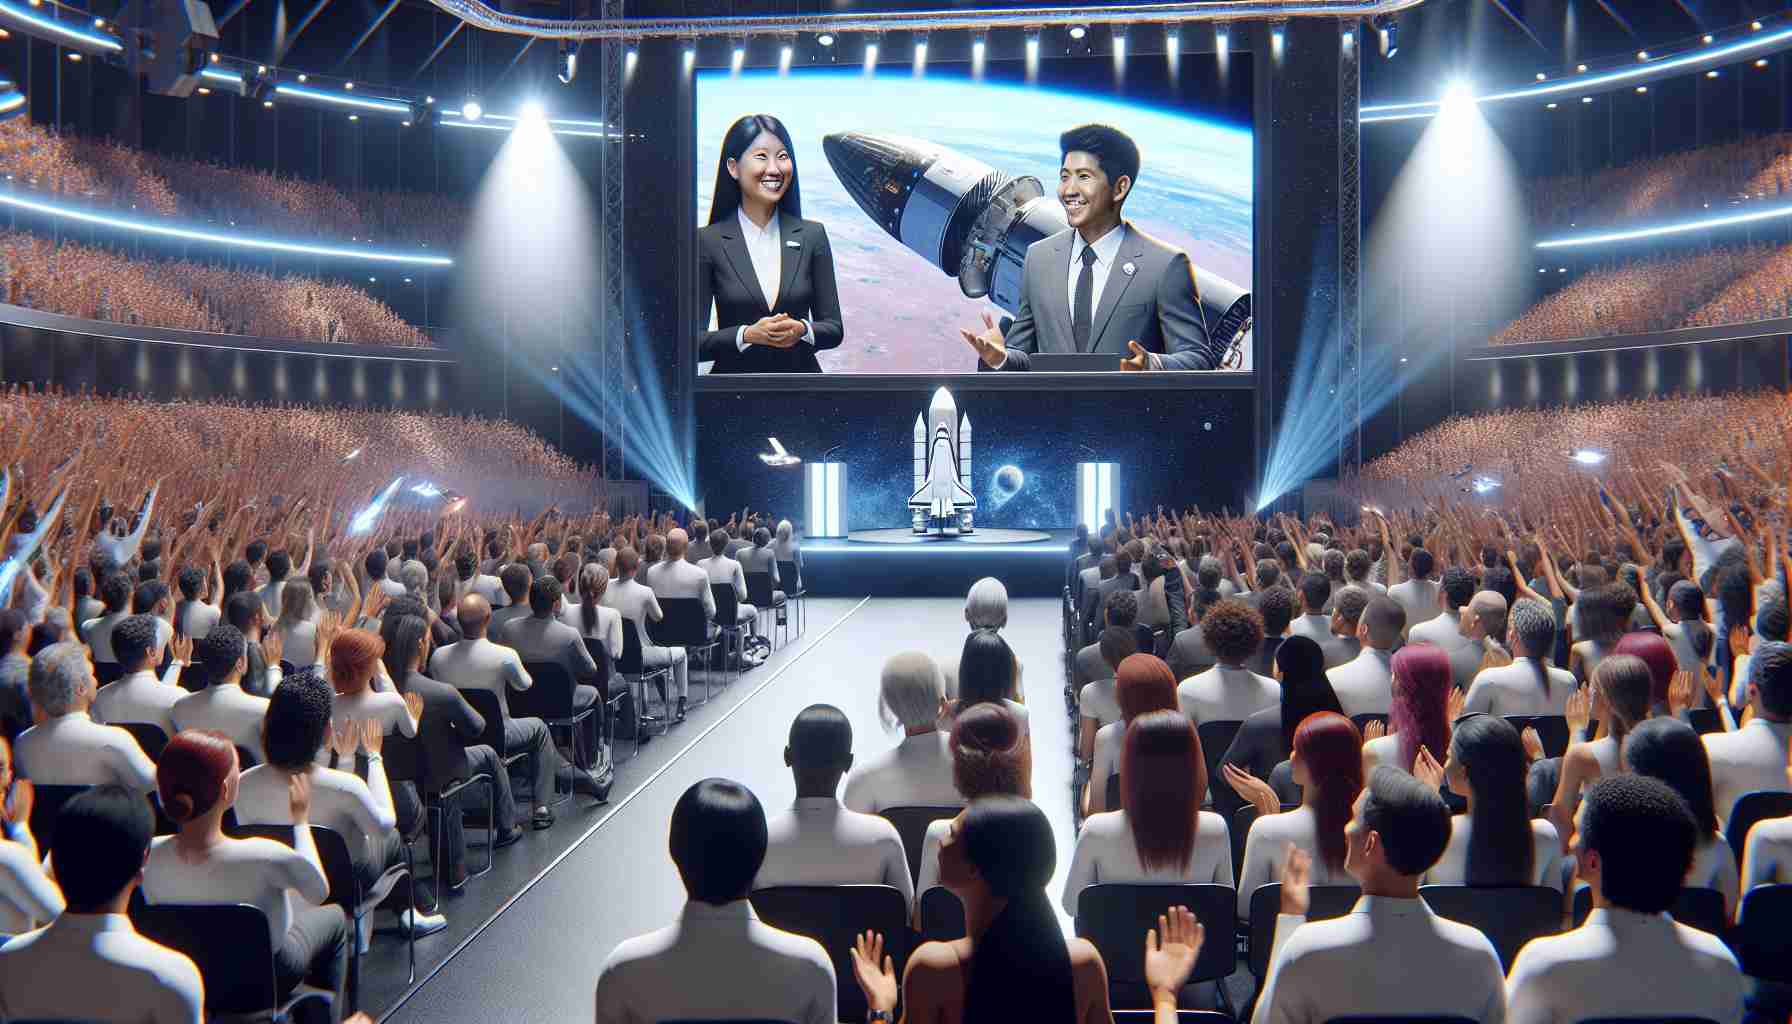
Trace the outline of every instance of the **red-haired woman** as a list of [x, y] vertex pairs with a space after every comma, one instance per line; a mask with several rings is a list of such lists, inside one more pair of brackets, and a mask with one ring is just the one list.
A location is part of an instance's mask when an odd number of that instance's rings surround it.
[[1395, 654], [1391, 661], [1392, 691], [1387, 734], [1377, 737], [1372, 732], [1362, 749], [1365, 777], [1378, 765], [1387, 764], [1411, 773], [1421, 748], [1428, 749], [1434, 758], [1447, 754], [1450, 734], [1449, 702], [1453, 684], [1452, 666], [1448, 655], [1436, 644], [1408, 644]]
[[1280, 804], [1267, 783], [1228, 765], [1227, 777], [1237, 791], [1258, 807], [1259, 814], [1248, 835], [1238, 889], [1238, 915], [1248, 919], [1251, 896], [1259, 886], [1278, 880], [1287, 845], [1292, 843], [1312, 857], [1312, 884], [1351, 884], [1344, 868], [1346, 841], [1344, 830], [1364, 781], [1360, 733], [1347, 717], [1330, 711], [1309, 715], [1295, 731], [1292, 764], [1294, 781], [1303, 788], [1301, 806], [1285, 813], [1273, 813]]
[[1207, 788], [1207, 774], [1200, 741], [1190, 720], [1178, 711], [1150, 711], [1134, 718], [1126, 731], [1120, 772], [1123, 809], [1087, 817], [1077, 840], [1062, 899], [1066, 912], [1075, 916], [1081, 891], [1089, 885], [1110, 882], [1180, 882], [1231, 885], [1233, 881], [1228, 825], [1218, 814], [1199, 810]]
[[[411, 709], [385, 671], [382, 659], [386, 652], [386, 644], [377, 633], [363, 629], [347, 629], [338, 634], [331, 643], [328, 654], [329, 677], [336, 696], [332, 719], [336, 723], [371, 720], [379, 722], [384, 734], [389, 735], [396, 731], [407, 737], [416, 737], [420, 709]], [[320, 759], [328, 755], [327, 747], [320, 754]]]
[[1115, 699], [1121, 713], [1121, 720], [1103, 727], [1096, 733], [1092, 771], [1085, 790], [1084, 811], [1086, 816], [1107, 811], [1106, 794], [1108, 778], [1116, 772], [1126, 729], [1134, 718], [1149, 711], [1178, 710], [1177, 681], [1167, 663], [1151, 654], [1137, 653], [1123, 659], [1116, 672]]
[[[288, 775], [288, 803], [295, 836], [292, 847], [270, 839], [231, 839], [222, 832], [222, 818], [238, 793], [238, 764], [234, 744], [220, 733], [189, 730], [177, 734], [166, 746], [156, 774], [162, 807], [180, 828], [176, 835], [154, 838], [144, 868], [143, 894], [148, 903], [251, 904], [265, 912], [275, 953], [276, 978], [282, 1001], [301, 981], [336, 994], [337, 1017], [343, 1012], [349, 924], [340, 907], [324, 904], [330, 889], [308, 826], [311, 797], [308, 774]], [[288, 892], [297, 892], [300, 906], [294, 907]]]

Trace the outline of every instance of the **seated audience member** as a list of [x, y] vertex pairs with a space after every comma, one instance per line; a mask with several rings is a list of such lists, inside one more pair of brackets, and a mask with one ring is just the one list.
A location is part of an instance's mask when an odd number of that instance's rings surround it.
[[1202, 620], [1201, 630], [1218, 663], [1211, 669], [1182, 681], [1178, 687], [1178, 699], [1181, 711], [1195, 723], [1231, 721], [1241, 721], [1250, 715], [1280, 702], [1280, 686], [1275, 680], [1258, 675], [1244, 667], [1244, 662], [1254, 656], [1260, 648], [1263, 636], [1263, 623], [1260, 614], [1242, 601], [1227, 599], [1213, 605]]
[[[0, 737], [0, 942], [49, 922], [62, 912], [63, 900], [55, 885], [44, 874], [37, 845], [29, 827], [34, 791], [30, 782], [15, 778], [11, 745]], [[4, 1006], [4, 991], [0, 989], [0, 1006]]]
[[846, 809], [835, 796], [842, 778], [853, 762], [851, 724], [838, 708], [819, 703], [801, 711], [791, 726], [785, 760], [796, 782], [796, 802], [790, 811], [772, 818], [768, 826], [768, 846], [753, 889], [784, 885], [886, 885], [897, 888], [911, 905], [915, 896], [901, 837], [892, 824], [883, 818]]
[[1699, 736], [1689, 725], [1674, 718], [1656, 717], [1640, 723], [1627, 736], [1621, 749], [1624, 766], [1630, 773], [1655, 778], [1669, 786], [1684, 800], [1700, 830], [1691, 866], [1683, 884], [1688, 887], [1715, 889], [1724, 894], [1727, 916], [1734, 916], [1739, 898], [1739, 872], [1734, 852], [1718, 825], [1714, 804], [1710, 764]]
[[223, 834], [222, 819], [236, 799], [239, 786], [238, 763], [233, 745], [221, 735], [185, 731], [172, 738], [160, 761], [158, 784], [162, 809], [179, 827], [178, 834], [154, 838], [143, 866], [143, 895], [150, 904], [253, 904], [265, 913], [275, 954], [275, 976], [281, 1002], [302, 982], [334, 994], [337, 1017], [343, 1013], [350, 924], [341, 907], [325, 903], [330, 889], [309, 827], [312, 783], [308, 775], [286, 774], [288, 813], [295, 827], [292, 846], [268, 838], [232, 839]]
[[757, 608], [749, 602], [743, 571], [739, 562], [725, 553], [731, 539], [729, 531], [719, 528], [707, 532], [708, 556], [698, 563], [704, 570], [712, 586], [719, 585], [730, 586], [735, 594], [737, 607], [737, 624], [745, 625], [755, 622], [757, 617]]
[[[1277, 703], [1247, 716], [1221, 760], [1260, 779], [1268, 779], [1277, 765], [1289, 759], [1295, 730], [1307, 716], [1322, 711], [1341, 712], [1340, 704], [1323, 669], [1323, 654], [1318, 644], [1306, 637], [1288, 637], [1278, 648], [1274, 670], [1280, 686], [1280, 698]], [[1223, 772], [1210, 781], [1214, 807], [1227, 821], [1246, 801], [1233, 791]]]
[[863, 813], [875, 813], [894, 806], [957, 806], [963, 802], [953, 782], [953, 761], [948, 734], [938, 726], [945, 706], [942, 675], [931, 657], [917, 650], [896, 654], [886, 661], [880, 675], [879, 713], [887, 728], [902, 728], [903, 738], [896, 746], [882, 753], [858, 762], [846, 781], [842, 802], [846, 808]]
[[1228, 825], [1220, 815], [1199, 810], [1208, 786], [1202, 747], [1192, 723], [1180, 712], [1158, 711], [1139, 716], [1127, 727], [1122, 755], [1121, 784], [1122, 808], [1088, 817], [1079, 833], [1061, 901], [1067, 913], [1075, 917], [1081, 892], [1089, 885], [1111, 882], [1150, 882], [1231, 885], [1234, 881]]
[[[1044, 889], [1055, 871], [1055, 842], [1046, 815], [1024, 797], [993, 796], [977, 801], [954, 821], [940, 852], [941, 880], [964, 904], [970, 935], [948, 942], [928, 942], [914, 952], [899, 986], [892, 960], [883, 955], [881, 934], [861, 934], [852, 953], [855, 973], [875, 1019], [890, 1020], [900, 996], [906, 1021], [1109, 1021], [1108, 976], [1099, 954], [1085, 938], [1067, 939]], [[1178, 992], [1190, 973], [1204, 935], [1186, 908], [1176, 907], [1160, 917], [1161, 945], [1155, 929], [1147, 939], [1145, 971], [1157, 1022], [1175, 1021]]]
[[1614, 653], [1628, 623], [1628, 613], [1623, 610], [1624, 599], [1635, 600], [1628, 587], [1621, 583], [1583, 588], [1574, 602], [1570, 621], [1576, 641], [1570, 649], [1568, 667], [1579, 680], [1589, 680], [1602, 659]]
[[508, 644], [507, 629], [512, 621], [530, 616], [529, 594], [534, 577], [528, 565], [519, 561], [503, 565], [497, 574], [505, 596], [503, 601], [496, 603], [488, 635], [495, 643]]
[[1519, 732], [1502, 718], [1474, 712], [1457, 721], [1451, 731], [1445, 763], [1439, 767], [1434, 758], [1421, 753], [1415, 775], [1430, 784], [1440, 780], [1467, 802], [1467, 814], [1452, 816], [1449, 843], [1435, 865], [1424, 874], [1426, 884], [1563, 887], [1561, 849], [1558, 835], [1547, 819], [1530, 819], [1526, 794], [1527, 758]]
[[1008, 596], [1004, 583], [993, 577], [983, 577], [973, 583], [967, 592], [964, 613], [967, 626], [972, 630], [982, 630], [999, 631], [1007, 627], [1008, 619]]
[[1114, 676], [1121, 661], [1137, 652], [1137, 634], [1132, 628], [1108, 626], [1101, 633], [1096, 646], [1103, 666], [1102, 673], [1082, 686], [1078, 694], [1079, 734], [1077, 752], [1079, 759], [1086, 762], [1092, 758], [1095, 736], [1100, 728], [1119, 720], [1120, 714], [1115, 698]]
[[60, 642], [43, 649], [33, 659], [28, 683], [32, 702], [40, 722], [20, 735], [15, 745], [16, 771], [36, 785], [119, 785], [144, 795], [156, 787], [156, 769], [127, 730], [95, 723], [87, 712], [95, 696], [95, 682], [86, 647], [74, 642]]
[[[551, 575], [534, 580], [529, 597], [530, 616], [512, 620], [506, 636], [507, 644], [524, 663], [550, 663], [559, 665], [574, 682], [573, 706], [576, 711], [592, 707], [603, 696], [593, 683], [599, 678], [598, 665], [586, 646], [582, 631], [561, 621], [556, 610], [561, 606], [562, 588], [559, 580]], [[578, 748], [586, 763], [579, 766], [586, 778], [580, 785], [586, 792], [596, 792], [599, 783], [591, 777], [591, 769], [600, 768], [607, 772], [607, 752], [602, 750], [601, 723], [595, 714], [581, 727], [587, 730], [586, 740]], [[668, 563], [668, 572], [675, 572], [686, 564], [680, 561], [674, 565]], [[485, 652], [489, 658], [498, 655], [494, 650]], [[544, 799], [538, 791], [537, 800]]]
[[[1755, 886], [1782, 883], [1792, 883], [1792, 815], [1758, 822], [1749, 830], [1745, 842], [1740, 889], [1744, 894]], [[1786, 773], [1787, 790], [1792, 790], [1792, 760], [1788, 761]]]
[[1388, 588], [1388, 596], [1400, 604], [1406, 614], [1408, 632], [1415, 626], [1429, 621], [1441, 613], [1439, 598], [1440, 583], [1430, 577], [1435, 569], [1435, 555], [1424, 547], [1414, 547], [1408, 560], [1409, 578]]
[[235, 745], [253, 752], [259, 752], [263, 722], [270, 700], [247, 692], [240, 686], [248, 664], [246, 641], [241, 632], [226, 622], [214, 625], [204, 639], [195, 641], [196, 662], [206, 669], [208, 684], [201, 692], [184, 693], [172, 708], [173, 733], [184, 730], [214, 731], [223, 734]]
[[85, 565], [75, 569], [73, 577], [73, 589], [74, 603], [72, 621], [74, 625], [79, 626], [104, 614], [106, 609], [103, 601], [96, 596], [96, 579], [94, 570]]
[[610, 585], [610, 572], [601, 564], [593, 561], [582, 568], [579, 575], [578, 600], [577, 604], [566, 604], [560, 614], [560, 621], [577, 631], [582, 639], [595, 639], [601, 643], [607, 656], [613, 660], [621, 653], [622, 643], [621, 613], [602, 602]]
[[1527, 943], [1514, 960], [1506, 984], [1507, 1024], [1544, 1024], [1613, 1018], [1743, 1020], [1744, 979], [1734, 956], [1719, 938], [1675, 921], [1669, 914], [1692, 864], [1703, 830], [1671, 787], [1653, 778], [1632, 774], [1601, 780], [1587, 791], [1580, 805], [1572, 848], [1580, 876], [1591, 888], [1594, 909], [1582, 925], [1564, 934], [1539, 938]]
[[666, 557], [656, 567], [650, 585], [659, 600], [695, 598], [700, 601], [705, 623], [715, 619], [715, 604], [708, 574], [686, 561], [685, 556], [689, 542], [684, 530], [675, 528], [666, 535]]
[[53, 923], [0, 945], [0, 1004], [10, 1020], [79, 1020], [96, 1024], [199, 1024], [204, 1018], [204, 989], [197, 969], [187, 957], [138, 935], [126, 913], [133, 893], [142, 879], [155, 821], [141, 793], [106, 784], [74, 797], [61, 809], [49, 858], [60, 889]]
[[1388, 714], [1392, 703], [1392, 650], [1399, 642], [1404, 623], [1404, 614], [1399, 604], [1388, 597], [1377, 596], [1369, 601], [1362, 615], [1356, 631], [1362, 650], [1350, 661], [1334, 668], [1328, 663], [1328, 677], [1347, 717], [1371, 713]]
[[776, 525], [772, 546], [775, 561], [792, 563], [797, 571], [797, 579], [784, 581], [800, 591], [802, 587], [801, 574], [803, 563], [800, 544], [794, 539], [794, 525], [787, 519], [781, 519]]
[[767, 853], [767, 824], [760, 803], [745, 787], [725, 779], [706, 779], [683, 793], [671, 814], [670, 851], [688, 896], [678, 921], [661, 930], [622, 941], [607, 957], [596, 981], [596, 1024], [633, 1024], [650, 1021], [752, 1019], [776, 1020], [799, 1024], [836, 1024], [836, 978], [829, 955], [812, 939], [783, 932], [759, 922], [747, 895]]
[[1733, 732], [1709, 733], [1702, 738], [1710, 760], [1716, 810], [1720, 823], [1726, 823], [1736, 800], [1748, 791], [1780, 789], [1792, 741], [1792, 644], [1779, 641], [1756, 642], [1750, 658], [1747, 697], [1755, 718]]
[[1364, 646], [1359, 635], [1361, 622], [1372, 595], [1363, 588], [1347, 586], [1338, 590], [1332, 603], [1329, 622], [1330, 633], [1320, 641], [1325, 654], [1328, 671], [1348, 664], [1362, 653]]
[[1018, 661], [1009, 645], [998, 633], [988, 630], [975, 630], [965, 638], [958, 666], [958, 695], [952, 710], [954, 714], [980, 703], [997, 703], [1016, 717], [1024, 734], [1028, 731], [1029, 714], [1026, 706], [1018, 701]]
[[1613, 653], [1635, 656], [1643, 661], [1650, 671], [1651, 681], [1650, 716], [1667, 716], [1673, 714], [1670, 704], [1670, 689], [1679, 667], [1670, 644], [1659, 635], [1641, 632], [1624, 634], [1612, 649]]
[[1360, 735], [1350, 720], [1338, 714], [1323, 711], [1306, 717], [1294, 732], [1291, 761], [1294, 780], [1301, 788], [1302, 802], [1295, 810], [1280, 812], [1280, 800], [1267, 783], [1228, 765], [1225, 770], [1232, 788], [1257, 808], [1259, 815], [1249, 828], [1238, 886], [1238, 916], [1248, 920], [1251, 896], [1259, 886], [1273, 881], [1286, 847], [1291, 843], [1312, 857], [1312, 879], [1322, 884], [1347, 884], [1345, 826], [1350, 820], [1352, 806], [1363, 786], [1363, 764]]
[[1273, 676], [1276, 653], [1284, 640], [1294, 612], [1294, 600], [1289, 591], [1277, 586], [1270, 586], [1249, 596], [1257, 598], [1245, 602], [1258, 611], [1263, 621], [1263, 640], [1256, 654], [1245, 662], [1245, 667], [1258, 675]]
[[776, 555], [770, 546], [772, 537], [771, 532], [764, 527], [758, 527], [745, 534], [751, 541], [751, 545], [743, 546], [731, 555], [741, 564], [744, 574], [765, 573], [770, 577], [774, 605], [782, 604], [785, 596], [779, 574]]
[[[987, 704], [968, 709], [955, 720], [951, 735], [954, 785], [966, 805], [986, 795], [1010, 795], [1031, 799], [1031, 762], [1019, 721], [999, 705]], [[930, 822], [925, 836], [914, 889], [917, 899], [939, 882], [939, 846], [951, 830], [950, 818]]]
[[1465, 713], [1480, 712], [1496, 716], [1517, 715], [1562, 715], [1576, 687], [1573, 674], [1550, 663], [1557, 633], [1554, 612], [1546, 605], [1536, 600], [1524, 599], [1512, 605], [1508, 618], [1507, 647], [1513, 658], [1512, 664], [1483, 669], [1477, 673], [1468, 689], [1464, 707]]
[[1468, 606], [1477, 590], [1477, 581], [1473, 572], [1466, 568], [1455, 566], [1444, 569], [1438, 591], [1437, 607], [1441, 613], [1407, 629], [1407, 639], [1413, 643], [1431, 643], [1441, 647], [1447, 655], [1472, 642], [1461, 633], [1462, 612]]
[[636, 579], [639, 566], [639, 557], [633, 548], [624, 548], [617, 552], [615, 576], [605, 594], [604, 601], [627, 621], [632, 622], [639, 638], [642, 664], [650, 668], [670, 667], [673, 671], [674, 688], [678, 701], [675, 719], [681, 721], [685, 718], [688, 691], [688, 661], [685, 648], [681, 646], [661, 646], [653, 643], [648, 635], [649, 623], [663, 620], [663, 612], [653, 591]]
[[1300, 614], [1291, 621], [1288, 633], [1292, 636], [1304, 636], [1323, 646], [1332, 634], [1331, 617], [1324, 609], [1330, 598], [1330, 583], [1322, 573], [1308, 573], [1300, 578], [1298, 589], [1301, 600]]
[[97, 691], [92, 708], [93, 719], [108, 724], [146, 723], [158, 726], [166, 736], [172, 736], [176, 730], [172, 722], [171, 711], [176, 702], [188, 694], [177, 683], [180, 672], [191, 655], [191, 641], [179, 641], [167, 671], [158, 680], [155, 670], [161, 659], [163, 646], [159, 641], [158, 620], [151, 615], [133, 615], [120, 621], [111, 632], [112, 647], [124, 675]]
[[[397, 819], [382, 756], [384, 730], [373, 720], [332, 722], [332, 693], [328, 684], [309, 670], [285, 679], [269, 701], [261, 745], [267, 762], [241, 773], [234, 807], [237, 820], [242, 825], [293, 825], [289, 794], [294, 777], [306, 778], [311, 798], [309, 821], [340, 833], [347, 845], [363, 892], [369, 891], [388, 869], [405, 863], [405, 849], [395, 828]], [[444, 916], [421, 914], [407, 905], [401, 917], [401, 926], [422, 936], [447, 926]], [[364, 752], [367, 768], [366, 782], [351, 771], [315, 765], [314, 752], [325, 744], [352, 770], [358, 750]]]
[[207, 582], [206, 571], [196, 566], [189, 566], [182, 569], [177, 576], [177, 583], [182, 599], [177, 603], [173, 619], [176, 634], [198, 640], [203, 639], [217, 622], [221, 613], [220, 607], [204, 600]]
[[265, 610], [259, 599], [251, 591], [243, 591], [226, 599], [223, 605], [223, 620], [238, 629], [244, 637], [247, 645], [248, 669], [243, 681], [244, 688], [250, 692], [265, 696], [277, 686], [284, 673], [280, 663], [284, 652], [280, 637], [266, 628]]
[[317, 634], [323, 614], [308, 578], [286, 581], [280, 590], [281, 605], [277, 619], [270, 628], [280, 637], [284, 660], [299, 668], [311, 666], [318, 662]]
[[104, 612], [96, 618], [79, 623], [80, 635], [92, 651], [95, 665], [112, 665], [118, 662], [111, 645], [111, 633], [118, 623], [130, 615], [130, 604], [133, 590], [130, 578], [121, 572], [115, 571], [105, 575], [100, 582], [99, 593], [104, 605]]
[[1559, 779], [1548, 814], [1567, 850], [1580, 792], [1599, 778], [1613, 776], [1621, 771], [1620, 750], [1627, 734], [1648, 717], [1650, 707], [1651, 675], [1646, 663], [1630, 655], [1613, 655], [1602, 660], [1589, 685], [1569, 703], [1570, 722], [1587, 715], [1588, 703], [1599, 725], [1599, 739], [1571, 743], [1561, 762]]
[[[1219, 662], [1206, 638], [1204, 626], [1206, 615], [1219, 601], [1206, 602], [1199, 599], [1203, 596], [1196, 593], [1190, 607], [1191, 625], [1178, 631], [1170, 642], [1165, 658], [1178, 680], [1190, 678], [1213, 667]], [[1131, 629], [1130, 615], [1137, 605], [1120, 596], [1129, 592], [1121, 591], [1112, 596], [1108, 602], [1110, 622]], [[1115, 622], [1115, 608], [1123, 608], [1130, 614], [1127, 621]]]
[[1504, 977], [1495, 948], [1478, 929], [1437, 916], [1419, 896], [1420, 881], [1446, 848], [1451, 830], [1448, 810], [1437, 790], [1385, 764], [1375, 770], [1355, 802], [1346, 833], [1346, 869], [1363, 890], [1352, 912], [1339, 919], [1303, 923], [1308, 907], [1307, 877], [1311, 856], [1299, 848], [1290, 852], [1282, 878], [1281, 905], [1270, 966], [1252, 1020], [1258, 1024], [1318, 1024], [1334, 1018], [1452, 1015], [1483, 1022], [1499, 1022], [1505, 1011]]
[[27, 652], [31, 639], [32, 629], [24, 613], [16, 609], [0, 609], [0, 735], [10, 741], [31, 725], [32, 717], [28, 685], [30, 656]]
[[475, 593], [485, 599], [495, 609], [509, 604], [502, 582], [497, 576], [481, 570], [475, 552], [468, 550], [458, 555], [455, 560], [456, 576], [461, 580], [463, 597], [466, 593]]
[[1510, 656], [1500, 643], [1505, 638], [1509, 605], [1505, 598], [1495, 591], [1484, 589], [1476, 593], [1462, 611], [1459, 630], [1467, 643], [1448, 652], [1455, 688], [1464, 691], [1468, 689], [1484, 664], [1505, 663]]
[[1119, 771], [1119, 762], [1126, 728], [1135, 717], [1148, 711], [1179, 710], [1176, 682], [1166, 663], [1152, 655], [1140, 653], [1124, 658], [1116, 670], [1115, 697], [1121, 720], [1099, 728], [1096, 736], [1091, 770], [1083, 798], [1084, 815], [1090, 815], [1108, 810], [1106, 796], [1108, 779]]
[[[341, 632], [333, 639], [329, 651], [328, 676], [335, 694], [333, 718], [338, 721], [371, 719], [379, 722], [387, 735], [396, 731], [409, 739], [418, 735], [418, 710], [409, 706], [404, 696], [393, 688], [393, 682], [382, 661], [387, 652], [387, 645], [378, 634], [362, 629], [349, 629]], [[327, 747], [319, 750], [320, 757], [328, 753]]]
[[1391, 693], [1388, 722], [1384, 734], [1378, 723], [1371, 721], [1363, 748], [1366, 776], [1377, 764], [1388, 764], [1410, 772], [1423, 749], [1435, 758], [1437, 752], [1447, 750], [1450, 733], [1449, 699], [1452, 692], [1452, 669], [1449, 658], [1434, 644], [1407, 644], [1390, 659]]

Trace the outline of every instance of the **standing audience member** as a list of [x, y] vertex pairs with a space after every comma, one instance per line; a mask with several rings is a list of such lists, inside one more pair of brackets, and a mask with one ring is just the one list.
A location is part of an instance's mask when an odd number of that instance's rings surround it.
[[916, 650], [895, 654], [885, 662], [880, 677], [879, 713], [887, 728], [900, 728], [904, 736], [895, 747], [858, 763], [846, 780], [842, 803], [849, 810], [872, 814], [893, 806], [958, 806], [963, 802], [953, 781], [953, 762], [949, 735], [939, 727], [945, 704], [942, 675], [931, 657]]

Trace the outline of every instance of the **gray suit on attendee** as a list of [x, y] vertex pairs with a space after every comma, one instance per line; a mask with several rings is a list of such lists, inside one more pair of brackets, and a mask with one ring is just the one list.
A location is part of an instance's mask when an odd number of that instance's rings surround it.
[[1207, 646], [1201, 628], [1197, 626], [1179, 632], [1171, 643], [1166, 660], [1174, 676], [1180, 681], [1207, 670], [1217, 664], [1217, 658]]

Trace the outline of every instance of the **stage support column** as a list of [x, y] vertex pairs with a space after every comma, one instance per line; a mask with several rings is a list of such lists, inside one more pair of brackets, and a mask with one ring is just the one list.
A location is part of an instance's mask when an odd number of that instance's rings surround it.
[[[599, 263], [603, 280], [598, 325], [599, 361], [604, 385], [622, 389], [627, 381], [626, 252], [625, 156], [627, 152], [625, 58], [626, 44], [618, 39], [599, 42], [600, 102], [606, 137], [600, 147], [599, 175], [602, 198]], [[622, 395], [601, 402], [600, 426], [602, 449], [600, 479], [606, 483], [623, 479], [627, 424], [622, 412]], [[603, 18], [619, 18], [623, 16], [624, 0], [602, 0]]]
[[[1361, 330], [1360, 241], [1360, 83], [1361, 23], [1353, 19], [1339, 22], [1338, 125], [1338, 310], [1339, 376], [1338, 387], [1340, 427], [1338, 476], [1346, 483], [1360, 473], [1362, 458]], [[1383, 382], [1381, 386], [1396, 386], [1394, 382]]]

